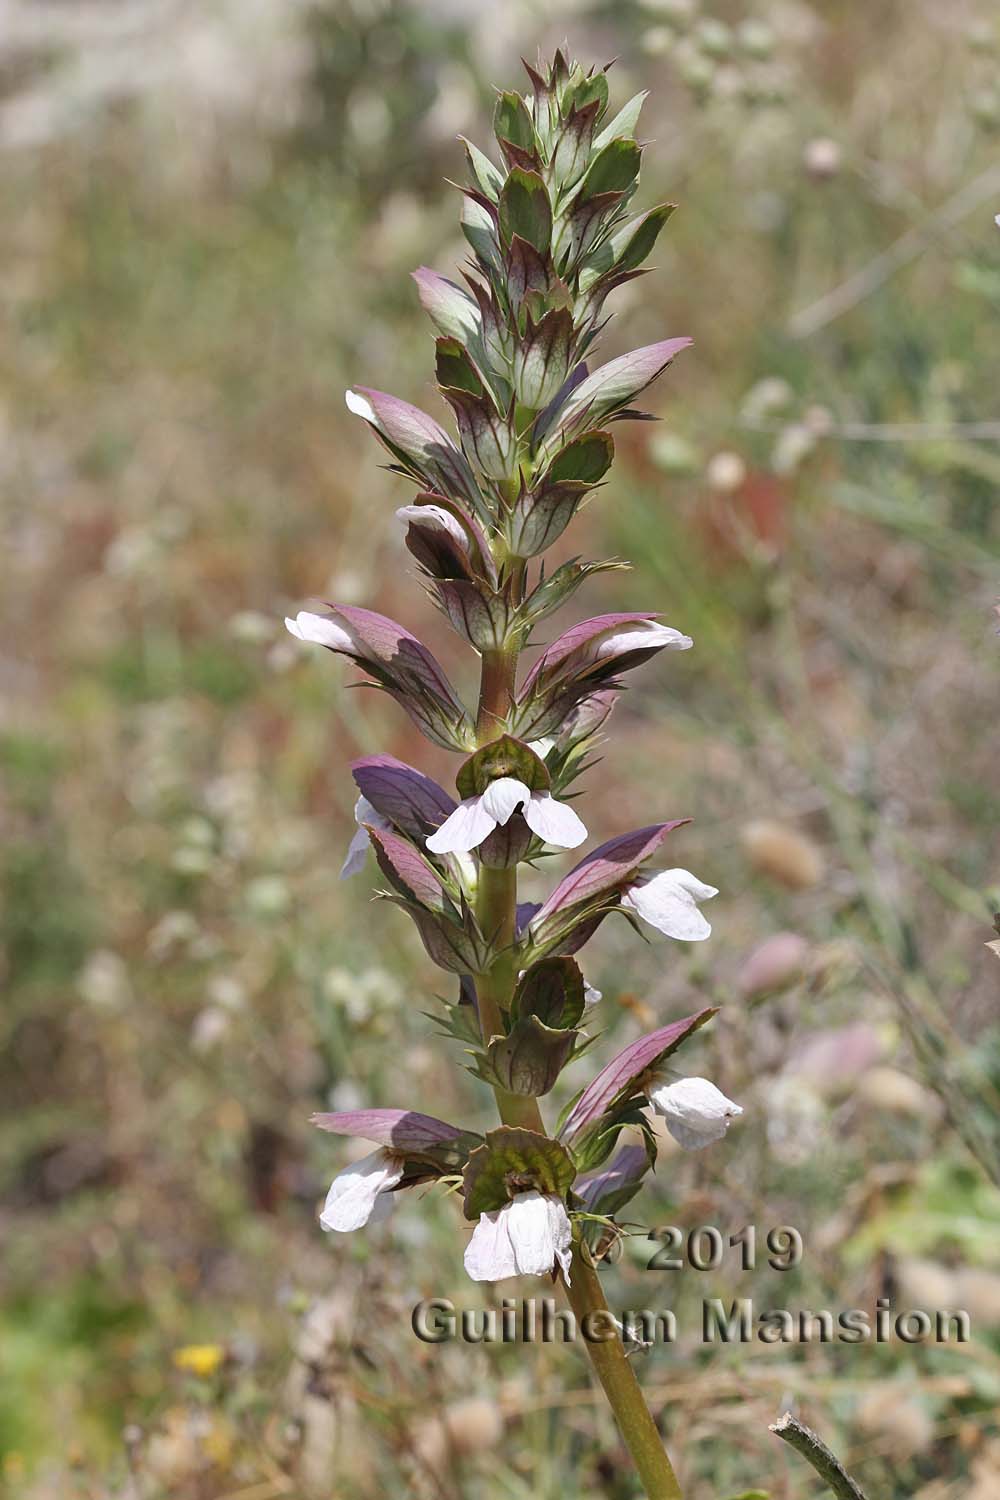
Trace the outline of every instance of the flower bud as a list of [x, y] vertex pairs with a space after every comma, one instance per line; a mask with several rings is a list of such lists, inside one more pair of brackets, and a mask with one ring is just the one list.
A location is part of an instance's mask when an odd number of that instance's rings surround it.
[[824, 863], [821, 851], [809, 838], [789, 826], [770, 820], [756, 820], [744, 826], [740, 838], [753, 869], [792, 889], [806, 889], [817, 885], [823, 877]]
[[516, 717], [518, 732], [533, 738], [558, 732], [575, 706], [618, 680], [619, 674], [642, 663], [661, 650], [689, 650], [693, 640], [673, 627], [661, 625], [653, 615], [637, 613], [618, 613], [590, 618], [572, 627], [555, 640], [535, 663], [519, 690]]
[[466, 749], [473, 731], [464, 708], [432, 653], [411, 633], [392, 619], [358, 606], [331, 606], [326, 616], [303, 610], [293, 619], [285, 618], [286, 629], [300, 640], [316, 643], [352, 659], [395, 699], [428, 738], [448, 749]]
[[346, 390], [345, 399], [349, 410], [367, 421], [384, 445], [410, 475], [429, 488], [438, 489], [452, 498], [469, 500], [474, 504], [481, 503], [481, 496], [468, 461], [445, 430], [423, 411], [391, 395], [367, 387], [357, 387]]
[[805, 939], [793, 932], [781, 932], [767, 938], [748, 957], [738, 975], [737, 984], [740, 992], [745, 999], [755, 999], [781, 991], [802, 977], [809, 948]]
[[663, 1117], [670, 1133], [685, 1150], [699, 1149], [723, 1137], [732, 1120], [743, 1113], [742, 1107], [730, 1100], [710, 1081], [698, 1076], [650, 1086], [646, 1094], [655, 1112]]

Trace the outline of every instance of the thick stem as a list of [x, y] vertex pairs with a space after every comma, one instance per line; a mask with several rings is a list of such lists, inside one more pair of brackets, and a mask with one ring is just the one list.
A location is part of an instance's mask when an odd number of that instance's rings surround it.
[[495, 738], [508, 712], [513, 692], [516, 667], [516, 653], [508, 651], [497, 650], [483, 652], [480, 693], [477, 721], [477, 739], [480, 746]]
[[[624, 1442], [629, 1451], [650, 1500], [682, 1500], [681, 1489], [620, 1337], [587, 1339], [585, 1335], [585, 1347], [613, 1412]], [[610, 1315], [598, 1274], [576, 1245], [574, 1249], [570, 1279], [566, 1293], [579, 1325], [589, 1316], [600, 1313]], [[610, 1326], [602, 1319], [604, 1328]]]
[[[620, 1337], [602, 1341], [584, 1338], [585, 1346], [650, 1500], [683, 1500], [679, 1484]], [[476, 910], [477, 920], [498, 956], [488, 971], [475, 977], [483, 1043], [503, 1031], [502, 1012], [509, 1007], [516, 978], [511, 947], [516, 936], [517, 868], [493, 869], [480, 865]], [[476, 737], [482, 746], [496, 736], [512, 698], [516, 674], [516, 651], [484, 653]], [[597, 1272], [575, 1245], [569, 1282], [564, 1289], [579, 1324], [590, 1314], [610, 1315]], [[546, 1133], [536, 1097], [515, 1095], [495, 1087], [494, 1092], [501, 1119], [506, 1124]]]

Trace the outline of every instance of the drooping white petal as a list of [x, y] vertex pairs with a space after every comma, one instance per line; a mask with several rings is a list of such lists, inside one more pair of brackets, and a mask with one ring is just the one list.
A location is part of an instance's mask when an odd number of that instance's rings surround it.
[[374, 424], [376, 420], [375, 412], [367, 398], [349, 388], [345, 392], [346, 405], [351, 412]]
[[465, 1253], [465, 1268], [472, 1279], [493, 1281], [519, 1274], [546, 1275], [558, 1262], [568, 1281], [571, 1256], [572, 1232], [566, 1208], [561, 1199], [532, 1190], [518, 1194], [504, 1208], [481, 1216]]
[[391, 1217], [394, 1207], [393, 1196], [389, 1191], [378, 1193], [366, 1224], [371, 1225], [383, 1222]]
[[356, 874], [363, 868], [370, 841], [366, 828], [360, 825], [367, 824], [383, 830], [392, 826], [362, 794], [357, 799], [354, 812], [355, 820], [359, 826], [350, 843], [340, 874], [340, 879], [347, 879]]
[[575, 848], [587, 838], [587, 829], [573, 809], [567, 804], [559, 801], [549, 793], [533, 792], [524, 808], [524, 818], [532, 832], [549, 844], [563, 848]]
[[430, 504], [428, 505], [407, 505], [396, 509], [396, 517], [405, 522], [411, 522], [428, 529], [441, 531], [452, 537], [467, 554], [469, 550], [469, 541], [465, 530], [455, 517], [442, 507]]
[[[364, 1226], [372, 1218], [379, 1195], [396, 1185], [403, 1177], [404, 1163], [380, 1147], [349, 1166], [335, 1178], [330, 1188], [320, 1219], [321, 1227], [327, 1231], [348, 1232]], [[381, 1203], [379, 1217], [383, 1216]]]
[[519, 1273], [509, 1236], [506, 1216], [509, 1205], [503, 1209], [482, 1214], [475, 1228], [464, 1255], [465, 1268], [471, 1279], [478, 1281], [500, 1281]]
[[528, 803], [532, 795], [530, 788], [518, 779], [510, 777], [501, 777], [491, 782], [482, 795], [481, 801], [484, 808], [497, 824], [504, 825], [518, 808]]
[[502, 1212], [507, 1216], [507, 1229], [519, 1274], [541, 1275], [551, 1270], [555, 1259], [555, 1248], [546, 1197], [533, 1190], [517, 1194]]
[[340, 873], [340, 879], [348, 879], [360, 872], [364, 868], [367, 851], [370, 846], [370, 840], [366, 829], [358, 827], [350, 842]]
[[730, 1100], [709, 1080], [697, 1076], [650, 1087], [646, 1094], [654, 1110], [663, 1117], [670, 1133], [685, 1150], [699, 1149], [724, 1136], [732, 1119], [743, 1114], [742, 1107]]
[[718, 890], [700, 881], [686, 869], [675, 868], [659, 873], [648, 880], [630, 887], [622, 897], [622, 905], [636, 912], [639, 916], [669, 937], [685, 941], [702, 941], [711, 934], [711, 926], [699, 910], [696, 903], [718, 895]]
[[497, 820], [485, 809], [482, 795], [463, 800], [436, 831], [425, 840], [426, 847], [433, 853], [465, 853], [477, 847], [495, 829]]
[[572, 1232], [565, 1206], [561, 1199], [532, 1190], [517, 1194], [504, 1211], [508, 1216], [508, 1232], [520, 1274], [546, 1274], [557, 1262], [568, 1277], [571, 1254]]
[[292, 635], [303, 641], [315, 643], [340, 651], [353, 651], [354, 641], [348, 631], [331, 619], [308, 611], [300, 611], [294, 619], [285, 618], [285, 626]]
[[550, 1231], [552, 1238], [555, 1260], [561, 1268], [566, 1284], [570, 1284], [570, 1269], [572, 1257], [572, 1228], [565, 1205], [562, 1200], [550, 1195], [545, 1200], [548, 1206]]
[[594, 659], [599, 660], [631, 651], [660, 648], [679, 650], [690, 649], [693, 645], [693, 639], [672, 627], [651, 620], [631, 622], [615, 627], [606, 634], [595, 638], [591, 650]]

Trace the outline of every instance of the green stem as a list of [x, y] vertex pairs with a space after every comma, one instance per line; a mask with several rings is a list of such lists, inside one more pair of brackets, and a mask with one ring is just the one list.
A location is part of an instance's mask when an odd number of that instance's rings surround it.
[[[604, 1341], [584, 1338], [584, 1344], [650, 1500], [682, 1500], [682, 1492], [620, 1337]], [[476, 903], [477, 920], [496, 956], [489, 969], [475, 978], [483, 1043], [504, 1031], [503, 1012], [509, 1008], [516, 979], [512, 946], [516, 937], [517, 868], [494, 869], [481, 865]], [[484, 652], [477, 726], [479, 745], [489, 743], [501, 729], [513, 696], [517, 662], [516, 650]], [[575, 1244], [569, 1283], [564, 1282], [566, 1294], [579, 1324], [590, 1314], [610, 1314], [597, 1272]], [[546, 1134], [536, 1097], [515, 1095], [496, 1087], [494, 1092], [501, 1119], [506, 1124]]]
[[[624, 1442], [629, 1451], [650, 1500], [682, 1500], [682, 1492], [659, 1433], [621, 1339], [617, 1337], [605, 1340], [585, 1338], [585, 1347], [613, 1412]], [[575, 1244], [566, 1294], [579, 1325], [587, 1317], [599, 1313], [610, 1314], [597, 1272]]]
[[488, 743], [497, 736], [506, 718], [512, 699], [516, 667], [516, 652], [495, 650], [483, 652], [480, 694], [477, 721], [477, 741], [480, 746]]
[[799, 1421], [791, 1413], [787, 1412], [769, 1427], [769, 1431], [779, 1436], [806, 1459], [838, 1500], [866, 1500], [865, 1494], [832, 1452], [813, 1430]]

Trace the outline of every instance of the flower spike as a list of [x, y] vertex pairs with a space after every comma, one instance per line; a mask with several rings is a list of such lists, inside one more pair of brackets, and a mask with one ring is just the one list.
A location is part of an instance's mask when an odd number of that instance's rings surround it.
[[[390, 617], [347, 604], [302, 611], [286, 622], [292, 635], [346, 657], [396, 702], [435, 746], [462, 755], [452, 791], [392, 754], [364, 755], [351, 768], [358, 794], [355, 832], [341, 873], [356, 874], [371, 849], [382, 878], [377, 896], [407, 912], [431, 961], [458, 980], [441, 1029], [464, 1048], [470, 1074], [493, 1088], [502, 1124], [480, 1137], [415, 1111], [375, 1109], [317, 1115], [320, 1129], [370, 1140], [374, 1149], [336, 1175], [322, 1211], [323, 1228], [342, 1234], [384, 1216], [398, 1192], [438, 1178], [457, 1188], [472, 1232], [463, 1259], [477, 1282], [544, 1274], [564, 1281], [575, 1310], [606, 1312], [611, 1341], [597, 1362], [623, 1434], [636, 1443], [649, 1493], [676, 1496], [680, 1491], [625, 1360], [625, 1340], [602, 1300], [597, 1266], [616, 1234], [615, 1217], [640, 1187], [657, 1154], [651, 1110], [686, 1150], [720, 1140], [742, 1110], [706, 1079], [665, 1070], [715, 1011], [706, 1007], [632, 1041], [582, 1088], [555, 1134], [548, 1134], [539, 1106], [594, 1039], [584, 1029], [599, 998], [573, 957], [614, 911], [684, 942], [702, 941], [712, 931], [699, 906], [718, 892], [679, 866], [656, 870], [663, 843], [687, 818], [655, 823], [605, 840], [554, 881], [540, 902], [519, 901], [517, 867], [581, 845], [588, 835], [574, 784], [590, 767], [627, 673], [661, 653], [691, 650], [692, 638], [650, 611], [594, 614], [546, 638], [543, 625], [596, 575], [625, 565], [573, 556], [550, 567], [544, 555], [604, 487], [615, 455], [616, 423], [645, 417], [635, 406], [692, 340], [666, 336], [606, 361], [598, 350], [610, 294], [639, 275], [673, 209], [668, 203], [632, 212], [644, 149], [635, 134], [643, 93], [616, 112], [609, 106], [608, 68], [582, 68], [563, 50], [527, 69], [532, 94], [498, 93], [491, 153], [465, 142], [470, 179], [462, 191], [461, 227], [471, 253], [460, 281], [421, 266], [413, 280], [434, 332], [434, 370], [443, 420], [371, 386], [351, 386], [345, 400], [390, 454], [390, 469], [417, 487], [395, 511], [422, 587], [442, 616], [481, 660], [478, 705], [467, 708], [434, 654]], [[540, 645], [531, 669], [520, 671], [521, 653]]]

